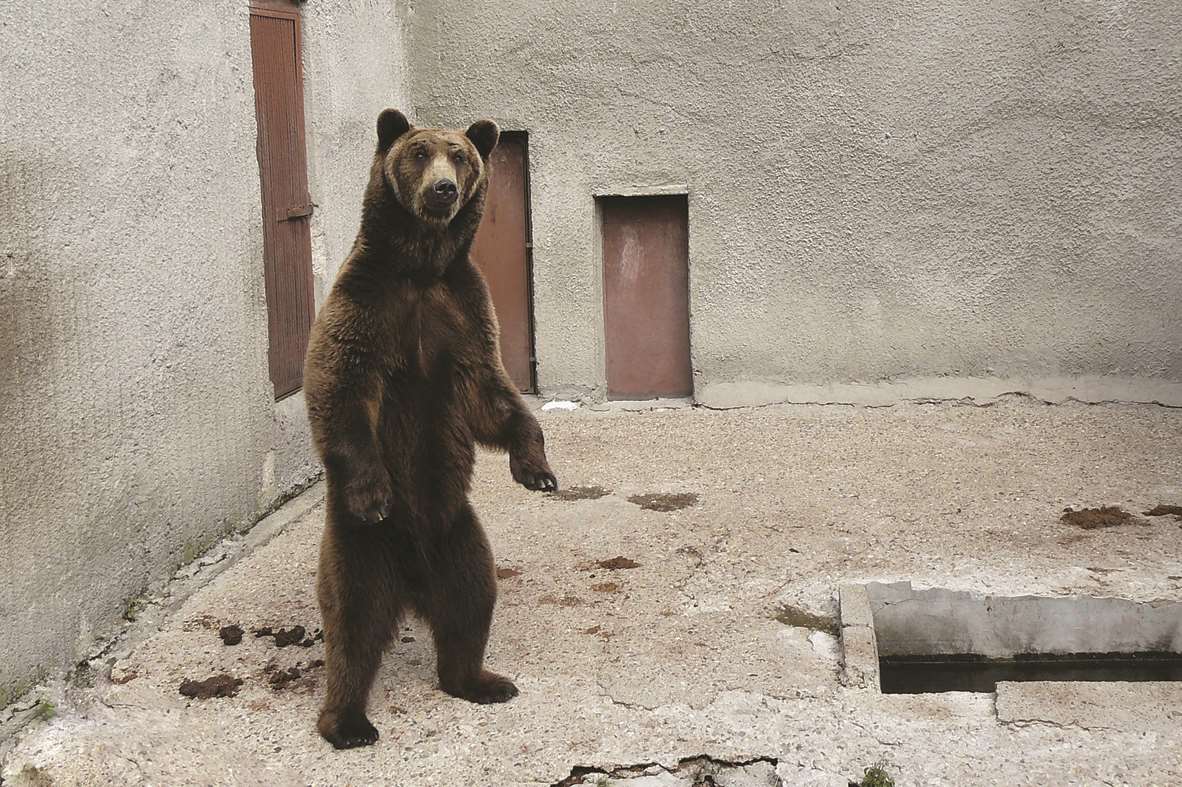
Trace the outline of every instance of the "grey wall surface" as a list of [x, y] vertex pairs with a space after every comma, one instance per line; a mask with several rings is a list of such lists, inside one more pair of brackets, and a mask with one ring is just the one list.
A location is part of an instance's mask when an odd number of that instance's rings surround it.
[[376, 119], [383, 108], [408, 106], [409, 94], [402, 27], [391, 2], [318, 1], [303, 5], [305, 96], [310, 185], [316, 207], [312, 225], [317, 304], [323, 300], [341, 264], [347, 256], [358, 231], [363, 195], [376, 142]]
[[[247, 3], [231, 0], [185, 4], [136, 3], [105, 11], [92, 2], [49, 2], [0, 5], [0, 294], [0, 452], [0, 707], [37, 678], [66, 668], [116, 627], [128, 601], [233, 528], [247, 526], [276, 499], [316, 474], [300, 396], [274, 403], [268, 373], [260, 194]], [[312, 227], [319, 291], [353, 240], [378, 108], [402, 95], [399, 32], [387, 5], [339, 1], [305, 6], [305, 74], [311, 190], [320, 207]], [[369, 42], [350, 51], [353, 38]]]
[[421, 121], [459, 126], [482, 114], [530, 132], [539, 380], [544, 393], [603, 392], [602, 311], [594, 194], [686, 186], [689, 193], [692, 343], [697, 399], [717, 405], [774, 401], [877, 401], [929, 396], [989, 396], [1014, 389], [1054, 398], [1182, 400], [1182, 331], [1172, 313], [1182, 296], [1182, 104], [1182, 3], [1154, 1], [867, 2], [585, 2], [514, 0], [485, 4], [445, 0], [425, 6], [404, 1], [399, 6], [408, 30], [414, 110]]

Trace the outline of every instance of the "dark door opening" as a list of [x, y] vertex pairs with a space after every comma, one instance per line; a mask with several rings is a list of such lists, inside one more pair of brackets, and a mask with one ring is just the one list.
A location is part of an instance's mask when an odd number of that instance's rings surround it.
[[500, 329], [500, 341], [502, 360], [507, 372], [520, 391], [529, 392], [536, 390], [532, 321], [531, 272], [531, 257], [527, 134], [523, 132], [505, 131], [491, 157], [491, 178], [483, 220], [473, 243], [472, 257], [487, 281]]
[[608, 397], [614, 399], [643, 399], [692, 395], [688, 285], [688, 202], [685, 195], [670, 196], [608, 197], [599, 199], [602, 228], [605, 350]]
[[250, 29], [257, 126], [257, 151], [262, 189], [264, 252], [264, 271], [269, 333], [269, 369], [276, 399], [285, 397], [301, 388], [304, 356], [315, 311], [309, 221], [313, 208], [308, 190], [302, 84], [300, 15], [294, 7], [286, 8], [275, 2], [274, 7], [250, 7]]

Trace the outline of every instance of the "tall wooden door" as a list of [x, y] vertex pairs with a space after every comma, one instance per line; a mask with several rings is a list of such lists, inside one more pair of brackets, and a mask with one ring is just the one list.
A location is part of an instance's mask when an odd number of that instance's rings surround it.
[[688, 198], [681, 196], [610, 197], [600, 199], [602, 234], [606, 373], [609, 399], [634, 399], [690, 396], [692, 392], [688, 288]]
[[523, 393], [535, 391], [531, 299], [531, 244], [530, 240], [527, 139], [525, 132], [503, 132], [491, 158], [491, 177], [484, 215], [473, 244], [472, 257], [487, 280], [501, 332], [500, 339], [502, 361], [512, 380]]
[[265, 283], [268, 312], [270, 374], [277, 400], [298, 390], [302, 385], [303, 361], [315, 310], [309, 224], [312, 207], [308, 190], [303, 103], [299, 13], [292, 6], [289, 10], [271, 0], [276, 7], [251, 7], [250, 27], [257, 124], [257, 149], [262, 189]]

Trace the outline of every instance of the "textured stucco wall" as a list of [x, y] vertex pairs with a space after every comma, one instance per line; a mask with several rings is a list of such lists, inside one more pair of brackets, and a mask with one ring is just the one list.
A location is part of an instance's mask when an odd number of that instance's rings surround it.
[[[234, 0], [185, 4], [183, 13], [168, 4], [142, 2], [105, 10], [95, 3], [61, 1], [0, 4], [0, 310], [0, 452], [0, 705], [39, 676], [59, 672], [115, 627], [127, 601], [230, 529], [250, 524], [263, 508], [316, 473], [301, 396], [274, 403], [268, 375], [260, 195], [247, 3]], [[403, 73], [397, 27], [388, 5], [341, 0], [303, 6], [310, 187], [319, 207], [312, 230], [320, 290], [352, 242], [380, 95], [400, 96]], [[344, 52], [348, 39], [369, 37], [356, 53]]]
[[402, 27], [391, 2], [321, 1], [303, 4], [305, 98], [310, 188], [316, 208], [312, 224], [313, 261], [318, 305], [327, 293], [339, 267], [348, 254], [358, 231], [363, 194], [376, 141], [376, 119], [382, 108], [408, 106], [409, 96]]
[[692, 343], [697, 396], [708, 403], [802, 400], [860, 400], [1021, 390], [1057, 397], [1159, 399], [1182, 403], [1182, 337], [1172, 307], [1182, 298], [1182, 139], [1182, 4], [1174, 2], [1070, 1], [832, 3], [771, 1], [610, 3], [516, 0], [483, 5], [449, 0], [426, 5], [403, 1], [415, 111], [423, 119], [457, 125], [484, 113], [531, 134], [539, 382], [546, 393], [602, 387], [602, 312], [593, 192], [685, 184], [689, 189]]

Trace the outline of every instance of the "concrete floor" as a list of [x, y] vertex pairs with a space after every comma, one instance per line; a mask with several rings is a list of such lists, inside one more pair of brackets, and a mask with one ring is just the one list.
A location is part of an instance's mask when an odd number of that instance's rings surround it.
[[[807, 406], [725, 411], [543, 413], [550, 455], [564, 487], [599, 485], [610, 493], [596, 499], [562, 500], [513, 487], [504, 457], [482, 456], [473, 496], [505, 575], [488, 660], [516, 679], [522, 695], [506, 705], [478, 707], [437, 691], [429, 636], [414, 622], [387, 656], [372, 698], [371, 717], [383, 736], [373, 748], [338, 753], [317, 737], [313, 723], [322, 688], [322, 645], [280, 647], [249, 632], [261, 626], [319, 626], [312, 584], [323, 511], [310, 491], [273, 538], [199, 586], [176, 610], [114, 650], [114, 668], [99, 671], [92, 688], [58, 689], [54, 719], [25, 729], [3, 767], [5, 784], [260, 784], [556, 785], [588, 768], [587, 784], [845, 785], [879, 761], [900, 785], [1178, 784], [1182, 778], [1182, 709], [1172, 702], [1152, 713], [1088, 714], [1001, 713], [993, 694], [887, 695], [842, 686], [839, 644], [830, 634], [776, 620], [784, 604], [818, 615], [817, 630], [835, 615], [838, 584], [878, 579], [1002, 594], [1086, 595], [1182, 600], [1182, 524], [1167, 516], [1105, 530], [1081, 530], [1059, 522], [1064, 506], [1115, 504], [1137, 514], [1159, 503], [1182, 504], [1182, 411], [1153, 406], [1041, 404], [1013, 397], [987, 407], [948, 404], [863, 408]], [[200, 701], [179, 696], [179, 683], [224, 672], [244, 680], [238, 696]], [[692, 493], [698, 502], [678, 511], [648, 511], [627, 498], [644, 493]], [[276, 691], [269, 684], [268, 666], [301, 666], [307, 675]], [[223, 646], [216, 629], [235, 622], [248, 631], [238, 646]], [[594, 564], [617, 556], [640, 565], [610, 570]]]

